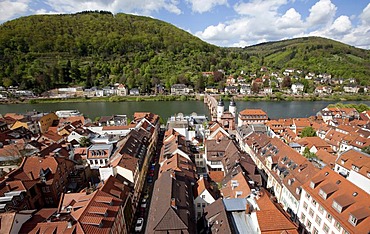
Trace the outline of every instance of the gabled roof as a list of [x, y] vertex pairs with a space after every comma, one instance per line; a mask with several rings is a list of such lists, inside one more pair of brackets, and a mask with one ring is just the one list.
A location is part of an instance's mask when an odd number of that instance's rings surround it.
[[205, 191], [207, 190], [211, 196], [215, 199], [217, 198], [216, 194], [214, 192], [212, 187], [208, 181], [208, 180], [203, 177], [201, 177], [197, 182], [196, 188], [194, 194], [194, 198], [198, 197], [199, 196]]
[[63, 139], [63, 137], [54, 132], [50, 131], [46, 131], [48, 132], [42, 133], [40, 138], [39, 141], [43, 141], [41, 140], [45, 138], [53, 142], [57, 142]]
[[[307, 193], [329, 213], [330, 213], [335, 220], [338, 221], [343, 228], [350, 233], [369, 233], [370, 212], [369, 201], [370, 195], [328, 167], [324, 167], [319, 173], [310, 180], [305, 183], [302, 187]], [[358, 218], [357, 225], [354, 225], [349, 222], [350, 215], [358, 214], [356, 213], [358, 212], [365, 215]], [[333, 193], [333, 190], [324, 197], [320, 193], [321, 189], [323, 192], [327, 191], [327, 185], [335, 186], [336, 188]], [[339, 212], [333, 206], [334, 201], [342, 208]], [[311, 188], [311, 182], [315, 186]], [[365, 208], [365, 212], [361, 211]]]
[[153, 191], [153, 198], [151, 202], [147, 225], [146, 229], [146, 233], [160, 233], [164, 231], [181, 231], [189, 233], [195, 233], [195, 224], [193, 218], [194, 213], [192, 192], [190, 183], [188, 182], [184, 178], [177, 176], [175, 172], [170, 172], [166, 171], [156, 180]]
[[231, 178], [221, 190], [222, 196], [225, 198], [244, 198], [250, 195], [251, 189], [249, 184], [243, 173], [244, 172], [239, 172], [238, 174]]
[[116, 178], [112, 176], [111, 176], [106, 180], [105, 180], [103, 184], [99, 184], [98, 189], [109, 194], [113, 196], [122, 199], [124, 202], [129, 197], [130, 193], [130, 188], [126, 185]]
[[182, 174], [182, 175], [187, 177], [188, 179], [195, 180], [196, 176], [196, 167], [194, 163], [190, 160], [189, 160], [177, 153], [172, 156], [173, 157], [167, 158], [164, 162], [163, 160], [163, 164], [160, 169], [159, 176], [161, 176], [163, 172], [172, 170]]
[[257, 115], [262, 116], [267, 118], [267, 116], [266, 112], [265, 112], [261, 109], [244, 109], [243, 111], [239, 112], [239, 115]]
[[206, 219], [209, 223], [209, 225], [211, 228], [211, 233], [216, 232], [216, 230], [220, 233], [232, 233], [231, 227], [230, 227], [228, 218], [226, 210], [222, 198], [220, 198], [216, 200], [216, 201], [209, 205], [205, 207], [204, 211]]
[[297, 233], [297, 226], [292, 223], [284, 212], [286, 212], [282, 209], [279, 209], [270, 199], [270, 194], [263, 188], [259, 193], [259, 194], [256, 200], [257, 204], [258, 204], [259, 210], [255, 211], [258, 221], [259, 227], [262, 233], [285, 233], [283, 232], [292, 233]]
[[370, 155], [367, 154], [353, 149], [352, 149], [341, 154], [338, 158], [336, 162], [339, 166], [340, 165], [348, 170], [353, 170], [353, 166], [358, 168], [358, 173], [367, 178], [370, 172]]
[[70, 214], [81, 226], [84, 233], [110, 233], [119, 211], [123, 202], [122, 199], [116, 197], [105, 192], [100, 190], [97, 190], [92, 193], [86, 195], [86, 192], [78, 193], [63, 194], [58, 209], [60, 213], [69, 213], [66, 209], [70, 209]]

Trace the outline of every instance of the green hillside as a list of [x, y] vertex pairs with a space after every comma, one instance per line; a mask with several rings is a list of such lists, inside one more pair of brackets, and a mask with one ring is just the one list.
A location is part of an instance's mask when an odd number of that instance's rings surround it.
[[370, 51], [357, 48], [329, 39], [317, 37], [306, 37], [304, 38], [300, 38], [275, 42], [264, 43], [257, 45], [245, 48], [248, 54], [260, 57], [264, 64], [279, 69], [290, 67], [305, 70], [309, 70], [316, 73], [323, 72], [329, 73], [337, 77], [342, 77], [347, 78], [351, 77], [366, 81], [369, 77], [370, 73]]
[[119, 14], [114, 15], [109, 12], [83, 12], [83, 13], [64, 15], [38, 15], [20, 18], [0, 25], [0, 85], [5, 86], [16, 85], [23, 89], [32, 89], [38, 93], [52, 88], [79, 85], [86, 87], [111, 85], [117, 82], [125, 83], [129, 88], [138, 87], [144, 92], [149, 92], [156, 84], [163, 84], [168, 88], [176, 82], [191, 85], [200, 90], [207, 85], [223, 85], [224, 77], [220, 72], [213, 77], [203, 78], [199, 72], [223, 70], [228, 74], [239, 75], [240, 71], [255, 72], [263, 65], [280, 71], [288, 67], [292, 67], [306, 71], [323, 72], [346, 78], [354, 77], [366, 83], [370, 74], [370, 66], [369, 51], [356, 48], [323, 38], [306, 38], [267, 43], [245, 48], [221, 48], [204, 42], [198, 38], [168, 23], [147, 17]]

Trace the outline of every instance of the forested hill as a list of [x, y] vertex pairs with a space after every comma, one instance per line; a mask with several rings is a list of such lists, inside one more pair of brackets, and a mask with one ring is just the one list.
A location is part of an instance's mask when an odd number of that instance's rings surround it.
[[332, 74], [337, 77], [351, 78], [357, 78], [361, 80], [365, 79], [365, 81], [369, 79], [370, 69], [370, 51], [368, 50], [361, 49], [332, 40], [318, 37], [305, 37], [303, 38], [299, 38], [274, 42], [263, 43], [245, 48], [249, 55], [259, 56], [263, 60], [262, 63], [279, 68], [289, 67], [292, 68], [299, 68], [303, 70], [308, 70], [319, 72], [324, 72]]
[[32, 89], [38, 93], [52, 88], [79, 85], [86, 87], [111, 85], [117, 82], [125, 83], [129, 88], [138, 87], [144, 92], [159, 84], [169, 87], [176, 82], [195, 86], [196, 90], [208, 85], [223, 85], [223, 78], [220, 74], [210, 78], [203, 78], [199, 72], [223, 70], [228, 74], [240, 74], [240, 71], [255, 72], [263, 65], [279, 71], [288, 67], [293, 67], [315, 72], [331, 72], [335, 75], [346, 78], [353, 77], [362, 80], [370, 76], [369, 51], [357, 49], [337, 42], [321, 38], [312, 38], [272, 43], [240, 49], [236, 48], [221, 48], [211, 45], [172, 25], [152, 18], [122, 14], [113, 15], [109, 12], [83, 12], [83, 13], [64, 15], [38, 15], [20, 18], [0, 25], [0, 86], [16, 85], [23, 89]]

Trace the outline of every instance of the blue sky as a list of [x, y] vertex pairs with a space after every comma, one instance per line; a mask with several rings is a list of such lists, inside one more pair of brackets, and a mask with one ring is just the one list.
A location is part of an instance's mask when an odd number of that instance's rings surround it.
[[73, 13], [86, 10], [106, 10], [116, 13], [121, 12], [149, 16], [168, 22], [197, 36], [203, 40], [219, 46], [237, 46], [242, 47], [263, 42], [306, 36], [320, 36], [329, 38], [362, 48], [370, 49], [370, 0], [0, 0], [0, 23], [23, 16], [37, 14]]

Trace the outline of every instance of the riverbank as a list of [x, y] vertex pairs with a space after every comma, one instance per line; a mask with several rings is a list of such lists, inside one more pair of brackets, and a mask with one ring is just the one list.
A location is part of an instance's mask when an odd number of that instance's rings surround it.
[[[86, 97], [64, 98], [45, 98], [23, 99], [12, 99], [0, 100], [0, 104], [17, 104], [21, 103], [28, 104], [57, 103], [67, 103], [90, 102], [137, 102], [148, 101], [152, 102], [159, 101], [184, 101], [203, 100], [203, 94], [195, 94], [193, 95], [173, 95], [139, 96], [122, 96], [100, 97]], [[239, 101], [339, 101], [370, 101], [370, 95], [364, 94], [349, 95], [337, 94], [323, 96], [313, 95], [288, 95], [280, 93], [270, 95], [217, 95], [222, 97], [223, 100], [228, 101], [232, 99]]]

